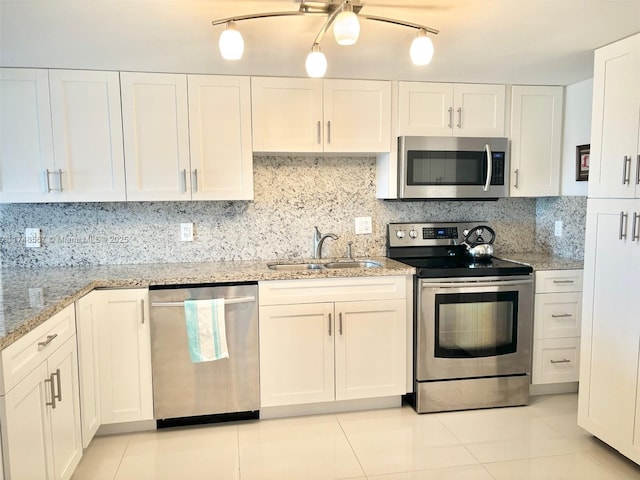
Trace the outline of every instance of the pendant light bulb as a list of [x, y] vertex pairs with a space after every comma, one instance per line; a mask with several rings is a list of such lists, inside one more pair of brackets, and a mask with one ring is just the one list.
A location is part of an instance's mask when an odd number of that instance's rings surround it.
[[244, 41], [241, 34], [236, 27], [235, 22], [231, 21], [227, 23], [227, 24], [225, 29], [220, 36], [219, 43], [219, 47], [222, 57], [227, 60], [238, 60], [242, 57], [244, 49]]
[[354, 45], [358, 39], [360, 31], [360, 24], [357, 16], [353, 11], [352, 4], [348, 1], [345, 5], [344, 9], [336, 18], [333, 26], [334, 34], [337, 43], [341, 45]]
[[410, 48], [410, 56], [413, 64], [417, 66], [421, 66], [429, 64], [431, 62], [434, 52], [434, 47], [431, 39], [427, 36], [427, 32], [423, 29], [419, 29], [416, 37], [413, 41]]
[[315, 43], [312, 47], [311, 51], [308, 55], [306, 59], [305, 65], [307, 73], [309, 77], [316, 78], [320, 78], [324, 76], [326, 72], [327, 68], [327, 61], [325, 55], [321, 52], [319, 44]]

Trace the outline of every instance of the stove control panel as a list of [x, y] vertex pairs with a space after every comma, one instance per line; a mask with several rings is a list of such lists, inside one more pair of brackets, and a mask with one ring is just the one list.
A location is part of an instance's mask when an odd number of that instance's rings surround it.
[[462, 223], [454, 222], [445, 222], [441, 223], [392, 223], [388, 225], [388, 247], [437, 246], [460, 245], [464, 239], [464, 231], [479, 225], [486, 225], [486, 222], [466, 222]]

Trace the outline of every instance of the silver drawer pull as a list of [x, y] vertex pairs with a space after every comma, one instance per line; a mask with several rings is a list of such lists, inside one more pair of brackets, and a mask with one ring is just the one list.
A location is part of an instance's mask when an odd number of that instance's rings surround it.
[[329, 319], [328, 326], [328, 335], [331, 336], [332, 336], [332, 315], [330, 312], [328, 315], [328, 321]]
[[572, 284], [575, 282], [572, 280], [553, 280], [553, 283], [556, 284]]
[[571, 360], [565, 359], [561, 360], [550, 360], [550, 363], [554, 364], [571, 363]]
[[555, 315], [557, 314], [552, 314], [551, 317], [554, 318], [566, 318], [573, 317], [573, 315], [571, 314], [563, 314]]
[[46, 338], [46, 340], [38, 343], [38, 348], [40, 349], [45, 347], [53, 341], [57, 336], [57, 334], [52, 334], [54, 335], [48, 335]]

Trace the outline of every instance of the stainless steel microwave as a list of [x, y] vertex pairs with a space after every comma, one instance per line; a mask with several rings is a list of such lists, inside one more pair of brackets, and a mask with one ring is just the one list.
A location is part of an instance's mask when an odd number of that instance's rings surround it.
[[437, 137], [402, 136], [398, 142], [398, 184], [399, 199], [405, 200], [418, 199], [481, 199], [486, 200], [509, 197], [509, 142], [507, 138]]

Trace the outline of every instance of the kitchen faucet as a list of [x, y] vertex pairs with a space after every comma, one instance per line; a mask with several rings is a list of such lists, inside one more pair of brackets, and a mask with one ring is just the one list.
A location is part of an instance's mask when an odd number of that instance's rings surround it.
[[315, 231], [314, 232], [314, 259], [322, 259], [322, 247], [324, 242], [326, 238], [330, 238], [333, 240], [337, 240], [338, 236], [332, 233], [325, 234], [321, 234], [317, 227], [314, 227]]

